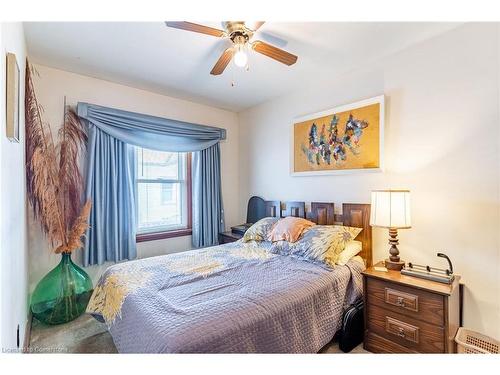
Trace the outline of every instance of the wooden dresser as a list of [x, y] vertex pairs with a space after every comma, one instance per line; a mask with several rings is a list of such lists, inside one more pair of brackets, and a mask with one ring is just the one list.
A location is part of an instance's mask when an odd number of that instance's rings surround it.
[[[454, 282], [450, 285], [404, 275], [397, 271], [382, 272], [370, 267], [363, 272], [363, 280], [365, 311], [365, 327], [364, 348], [370, 352], [379, 353], [451, 353], [456, 352], [454, 338], [459, 325], [460, 304], [459, 297], [459, 276], [456, 276]], [[384, 266], [380, 263], [375, 266]]]

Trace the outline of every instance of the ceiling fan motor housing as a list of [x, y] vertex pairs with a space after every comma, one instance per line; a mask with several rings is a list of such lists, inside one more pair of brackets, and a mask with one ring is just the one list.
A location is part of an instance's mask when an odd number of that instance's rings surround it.
[[224, 24], [228, 35], [232, 42], [236, 44], [243, 44], [248, 42], [253, 35], [253, 31], [246, 27], [244, 21], [228, 21]]

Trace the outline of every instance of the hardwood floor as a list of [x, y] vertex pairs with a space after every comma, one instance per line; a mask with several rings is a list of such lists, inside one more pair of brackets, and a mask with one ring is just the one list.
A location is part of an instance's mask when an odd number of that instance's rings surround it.
[[[105, 325], [98, 322], [89, 315], [85, 314], [75, 320], [65, 324], [54, 326], [43, 325], [34, 318], [31, 331], [30, 346], [30, 353], [117, 353], [117, 351], [110, 334], [108, 332]], [[333, 341], [320, 350], [320, 354], [342, 353], [338, 347], [337, 343]], [[368, 353], [360, 343], [351, 353]]]

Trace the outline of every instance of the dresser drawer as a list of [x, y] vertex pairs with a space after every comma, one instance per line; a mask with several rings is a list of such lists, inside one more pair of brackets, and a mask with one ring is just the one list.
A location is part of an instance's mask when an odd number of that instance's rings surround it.
[[395, 283], [381, 281], [370, 277], [367, 281], [366, 292], [369, 303], [394, 312], [429, 323], [441, 326], [444, 325], [444, 298], [440, 295], [413, 288], [406, 287]]
[[394, 318], [386, 315], [385, 320], [385, 329], [386, 333], [391, 333], [389, 334], [395, 335], [413, 343], [419, 344], [419, 337], [420, 327], [412, 325]]
[[367, 327], [368, 331], [413, 351], [424, 353], [443, 353], [445, 349], [444, 342], [444, 328], [414, 319], [402, 314], [397, 313], [373, 304], [369, 306], [367, 313]]
[[364, 349], [370, 352], [375, 353], [406, 353], [410, 354], [419, 352], [410, 349], [406, 347], [395, 343], [381, 336], [375, 334], [371, 332], [366, 332], [364, 339]]

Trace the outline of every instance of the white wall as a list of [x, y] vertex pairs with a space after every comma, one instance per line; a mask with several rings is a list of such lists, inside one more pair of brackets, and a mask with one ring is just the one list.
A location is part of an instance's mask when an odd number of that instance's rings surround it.
[[[17, 328], [19, 324], [20, 336], [20, 347], [23, 343], [28, 311], [28, 271], [26, 227], [24, 152], [24, 80], [26, 51], [23, 27], [21, 23], [1, 23], [0, 70], [1, 74], [0, 95], [0, 171], [1, 175], [0, 192], [0, 243], [1, 265], [0, 269], [1, 279], [1, 326], [1, 346], [3, 350], [16, 350]], [[16, 56], [20, 71], [20, 143], [12, 143], [6, 138], [5, 107], [5, 68], [5, 57], [7, 52], [13, 52]]]
[[[409, 188], [412, 193], [412, 229], [400, 231], [402, 259], [437, 266], [447, 266], [436, 254], [439, 250], [449, 255], [457, 272], [462, 275], [466, 287], [464, 316], [465, 326], [500, 338], [499, 237], [500, 216], [499, 205], [499, 93], [498, 31], [496, 24], [469, 24], [441, 35], [337, 79], [324, 78], [321, 82], [307, 82], [302, 89], [240, 113], [240, 217], [244, 217], [248, 196], [256, 195], [275, 200], [334, 201], [339, 209], [342, 202], [370, 203], [370, 190], [384, 188]], [[289, 137], [292, 118], [382, 94], [386, 95], [385, 173], [360, 173], [349, 175], [306, 177], [290, 177], [289, 172]], [[375, 229], [374, 234], [374, 261], [380, 261], [388, 255], [387, 231]]]
[[[73, 105], [80, 101], [184, 121], [220, 127], [227, 129], [227, 139], [221, 143], [222, 165], [222, 188], [226, 222], [227, 227], [237, 224], [239, 216], [238, 155], [238, 119], [235, 113], [187, 101], [161, 95], [102, 80], [63, 71], [36, 64], [40, 77], [35, 80], [36, 91], [40, 102], [44, 108], [44, 119], [50, 122], [54, 132], [61, 123], [63, 115], [63, 103], [65, 94], [69, 104]], [[30, 291], [32, 291], [38, 282], [60, 259], [59, 255], [52, 254], [39, 229], [38, 223], [34, 223], [30, 215], [29, 237], [30, 251]], [[138, 258], [164, 254], [191, 249], [191, 236], [170, 239], [138, 243]], [[85, 269], [96, 283], [98, 277], [109, 264], [101, 266], [93, 266]], [[81, 264], [81, 251], [74, 258]]]

